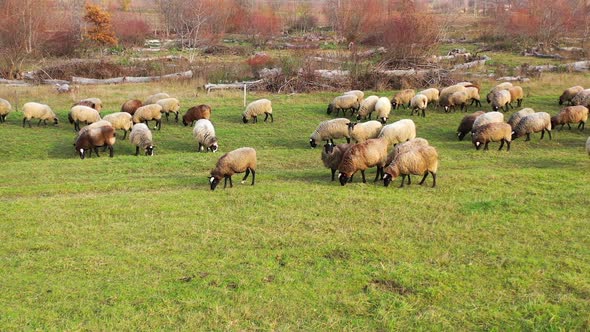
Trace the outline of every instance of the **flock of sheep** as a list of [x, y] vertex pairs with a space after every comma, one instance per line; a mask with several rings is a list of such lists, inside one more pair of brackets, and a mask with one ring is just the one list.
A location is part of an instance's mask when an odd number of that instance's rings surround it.
[[[425, 117], [427, 106], [442, 107], [446, 113], [459, 107], [463, 111], [468, 103], [480, 106], [480, 87], [470, 82], [461, 82], [442, 89], [430, 88], [417, 93], [412, 89], [402, 90], [391, 99], [372, 95], [365, 98], [362, 91], [352, 90], [334, 98], [328, 106], [327, 113], [346, 116], [346, 112], [364, 122], [353, 122], [344, 117], [324, 121], [320, 123], [310, 137], [309, 142], [312, 148], [325, 141], [321, 155], [324, 165], [331, 170], [333, 182], [338, 169], [338, 177], [342, 186], [351, 181], [355, 173], [360, 172], [365, 183], [365, 169], [377, 167], [375, 181], [383, 180], [385, 186], [398, 177], [402, 177], [401, 187], [411, 182], [410, 175], [423, 175], [422, 185], [430, 173], [435, 187], [438, 164], [438, 152], [426, 139], [416, 137], [416, 124], [410, 119], [403, 119], [390, 124], [386, 124], [392, 110], [404, 106]], [[531, 133], [541, 132], [541, 140], [547, 132], [551, 140], [551, 128], [577, 123], [580, 130], [584, 129], [590, 103], [590, 90], [577, 85], [565, 90], [559, 99], [559, 105], [570, 104], [553, 117], [545, 112], [536, 112], [530, 108], [524, 108], [514, 114], [504, 123], [504, 115], [500, 110], [508, 111], [514, 102], [520, 107], [524, 97], [523, 89], [510, 83], [501, 83], [493, 88], [485, 97], [492, 108], [491, 112], [478, 111], [464, 116], [456, 132], [460, 141], [470, 132], [472, 141], [478, 151], [482, 146], [487, 151], [489, 142], [500, 142], [499, 151], [505, 145], [508, 152], [512, 140], [525, 135], [529, 141]], [[180, 101], [165, 93], [159, 93], [148, 97], [144, 102], [140, 100], [130, 100], [121, 105], [121, 111], [101, 117], [102, 102], [97, 98], [90, 98], [79, 101], [69, 110], [68, 119], [77, 133], [74, 146], [80, 158], [91, 157], [93, 151], [98, 157], [98, 148], [109, 149], [110, 157], [114, 156], [115, 130], [123, 130], [123, 140], [130, 131], [130, 143], [136, 146], [136, 156], [142, 151], [150, 157], [155, 153], [152, 133], [147, 125], [149, 121], [156, 121], [154, 129], [161, 130], [162, 114], [168, 120], [171, 112], [178, 123], [180, 107]], [[211, 190], [215, 189], [223, 177], [225, 189], [228, 181], [233, 186], [231, 178], [235, 173], [245, 173], [243, 183], [252, 172], [252, 186], [255, 182], [256, 164], [256, 151], [248, 146], [227, 153], [219, 159], [209, 178]], [[198, 144], [198, 151], [217, 151], [219, 147], [214, 127], [210, 120], [212, 109], [207, 104], [190, 107], [182, 117], [182, 124], [193, 126], [193, 135]], [[39, 120], [38, 126], [49, 121], [58, 124], [58, 118], [48, 105], [28, 101], [23, 107], [23, 127], [33, 119]], [[242, 114], [242, 122], [256, 122], [259, 115], [265, 115], [264, 121], [273, 120], [271, 100], [259, 99], [249, 104]], [[0, 123], [4, 122], [7, 115], [12, 109], [9, 102], [0, 98]], [[335, 144], [334, 139], [346, 138], [347, 144]], [[586, 143], [586, 149], [590, 155], [590, 136]], [[370, 120], [374, 113], [377, 120]]]

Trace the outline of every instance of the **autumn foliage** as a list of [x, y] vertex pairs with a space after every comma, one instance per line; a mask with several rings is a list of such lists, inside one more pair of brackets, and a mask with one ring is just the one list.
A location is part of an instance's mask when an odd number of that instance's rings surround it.
[[118, 44], [118, 40], [115, 35], [111, 22], [111, 15], [96, 5], [87, 4], [85, 8], [86, 12], [84, 16], [84, 20], [91, 25], [87, 30], [85, 37], [86, 38], [100, 45], [107, 45], [112, 46]]

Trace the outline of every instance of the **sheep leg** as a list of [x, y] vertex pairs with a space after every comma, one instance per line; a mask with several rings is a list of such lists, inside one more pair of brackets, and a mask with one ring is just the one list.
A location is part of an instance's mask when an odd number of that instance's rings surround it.
[[425, 117], [425, 113], [426, 109], [422, 109], [422, 117], [426, 118]]
[[198, 148], [198, 152], [201, 152], [202, 148], [202, 144], [200, 143], [199, 142]]
[[230, 188], [233, 188], [233, 184], [231, 176], [227, 177], [229, 178]]
[[169, 121], [169, 113], [167, 112], [165, 112], [165, 116], [168, 123]]
[[400, 188], [403, 188], [404, 186], [405, 179], [406, 175], [404, 174], [402, 174], [402, 179], [401, 183]]
[[365, 183], [366, 183], [365, 173], [364, 170], [361, 170], [362, 178], [362, 182]]
[[224, 188], [225, 190], [227, 185], [228, 179], [228, 178], [226, 175], [224, 178]]
[[502, 138], [500, 146], [498, 150], [499, 151], [501, 151], [503, 147], [505, 140], [503, 139]]
[[348, 181], [348, 183], [352, 183], [354, 174], [352, 175], [351, 176]]
[[331, 169], [331, 175], [332, 173], [331, 180], [332, 181], [336, 180], [335, 179], [335, 175], [336, 169]]
[[578, 124], [578, 129], [582, 131], [584, 130], [585, 126], [585, 122], [581, 121], [580, 122], [579, 126]]
[[252, 171], [252, 181], [251, 185], [254, 185], [255, 183], [255, 171], [254, 169], [250, 170]]
[[[348, 137], [346, 139], [348, 144], [349, 142], [350, 144], [351, 139]], [[332, 142], [333, 144], [333, 141]]]
[[242, 180], [241, 183], [244, 183], [245, 181], [248, 177], [250, 173], [250, 168], [247, 168], [245, 174], [245, 175]]
[[23, 128], [25, 128], [25, 124], [26, 118], [23, 118], [22, 124]]
[[530, 141], [530, 133], [525, 134], [527, 135], [527, 139], [526, 137], [525, 141]]
[[[571, 128], [570, 123], [567, 123], [569, 131], [570, 129], [571, 131]], [[562, 126], [563, 128], [563, 125]]]
[[136, 146], [136, 151], [135, 155], [138, 156], [139, 156], [139, 146]]
[[270, 114], [266, 113], [265, 114], [264, 122], [268, 122], [267, 121], [269, 115]]
[[40, 119], [38, 123], [38, 128], [43, 120]]
[[544, 128], [542, 131], [541, 138], [540, 139], [542, 140], [544, 138], [545, 130]]
[[108, 145], [109, 153], [109, 157], [111, 157], [111, 159], [114, 155], [114, 149], [112, 145]]
[[511, 141], [506, 141], [507, 147], [507, 152], [510, 151], [510, 147]]
[[433, 183], [432, 187], [434, 188], [436, 185], [436, 173], [432, 172], [430, 172], [433, 178]]
[[271, 119], [271, 123], [274, 123], [274, 118], [272, 113], [269, 114]]
[[375, 178], [373, 182], [377, 182], [377, 181], [379, 178], [379, 176], [381, 172], [381, 167], [379, 166], [377, 166], [377, 170]]
[[257, 123], [257, 116], [253, 116], [253, 123]]
[[484, 151], [489, 149], [488, 148], [489, 141], [485, 143], [484, 147]]
[[552, 140], [551, 130], [550, 132], [550, 130], [546, 130], [549, 136], [549, 139]]
[[466, 107], [465, 103], [462, 103], [461, 105], [461, 109], [459, 110], [464, 111], [466, 112]]
[[125, 140], [126, 139], [127, 131], [128, 130], [124, 130], [124, 135], [122, 139]]
[[411, 177], [408, 173], [407, 178], [407, 184], [410, 185], [411, 185]]
[[427, 171], [426, 171], [422, 179], [419, 184], [419, 185], [423, 185], [423, 184], [425, 181], [427, 177], [429, 172]]
[[92, 155], [92, 151], [93, 149], [97, 157], [100, 157], [98, 152], [98, 148], [96, 147], [92, 148], [90, 150], [90, 156]]
[[523, 99], [517, 99], [517, 106], [520, 107], [521, 107]]

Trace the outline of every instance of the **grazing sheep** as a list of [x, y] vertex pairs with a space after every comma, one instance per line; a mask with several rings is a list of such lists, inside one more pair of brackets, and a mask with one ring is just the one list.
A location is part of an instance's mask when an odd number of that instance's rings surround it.
[[422, 116], [425, 117], [425, 112], [428, 105], [428, 97], [419, 93], [414, 96], [411, 100], [410, 104], [411, 110], [411, 115], [415, 115], [414, 114], [415, 111], [418, 116], [422, 111]]
[[343, 154], [354, 144], [340, 144], [334, 145], [331, 143], [325, 143], [323, 151], [322, 149], [321, 159], [325, 167], [331, 169], [331, 181], [335, 181], [335, 173], [341, 162]]
[[154, 104], [158, 102], [157, 101], [161, 99], [170, 98], [170, 97], [171, 96], [166, 93], [157, 93], [155, 94], [147, 97], [147, 98], [143, 104], [144, 105]]
[[136, 151], [135, 155], [139, 157], [140, 148], [145, 150], [145, 156], [153, 156], [154, 152], [154, 148], [152, 134], [150, 130], [146, 124], [142, 123], [137, 124], [133, 125], [132, 130], [130, 136], [130, 140], [131, 144], [136, 145]]
[[512, 106], [512, 102], [516, 101], [517, 103], [517, 107], [521, 107], [522, 102], [524, 97], [524, 92], [521, 86], [514, 86], [508, 89], [511, 97], [511, 101], [509, 104], [511, 108]]
[[410, 107], [410, 103], [412, 98], [414, 97], [416, 93], [414, 89], [405, 89], [395, 94], [391, 100], [391, 105], [393, 109], [397, 109], [402, 105], [405, 107]]
[[5, 119], [8, 114], [12, 109], [12, 107], [11, 105], [7, 100], [0, 98], [0, 123], [6, 122], [5, 121]]
[[590, 109], [590, 89], [585, 89], [576, 94], [572, 100], [572, 105], [580, 105], [585, 106]]
[[346, 92], [342, 95], [354, 95], [356, 96], [359, 103], [359, 104], [362, 103], [362, 102], [364, 98], [364, 92], [360, 90], [351, 90]]
[[500, 91], [496, 91], [490, 96], [490, 101], [492, 108], [493, 111], [497, 111], [500, 109], [504, 108], [505, 113], [509, 110], [509, 105], [512, 99], [511, 100], [511, 95], [509, 91], [507, 90], [498, 90]]
[[509, 124], [502, 122], [498, 122], [494, 123], [489, 123], [485, 125], [478, 127], [472, 137], [472, 142], [478, 151], [484, 144], [484, 150], [488, 150], [488, 146], [489, 142], [493, 142], [502, 141], [498, 150], [502, 150], [505, 142], [507, 145], [507, 151], [509, 151], [510, 147], [512, 132], [512, 128]]
[[449, 99], [452, 94], [458, 92], [466, 92], [466, 87], [461, 85], [451, 85], [453, 86], [446, 87], [441, 90], [439, 96], [438, 104], [443, 107], [449, 104]]
[[512, 83], [508, 82], [504, 82], [497, 85], [493, 88], [490, 91], [487, 95], [486, 98], [488, 104], [491, 103], [491, 97], [496, 91], [507, 90], [513, 86]]
[[343, 187], [355, 173], [360, 170], [362, 175], [362, 179], [363, 183], [366, 183], [365, 174], [366, 169], [376, 166], [377, 170], [375, 181], [383, 177], [383, 169], [387, 156], [387, 140], [383, 138], [379, 138], [375, 139], [370, 139], [362, 143], [356, 144], [349, 148], [344, 154], [338, 169], [340, 172], [338, 178]]
[[471, 104], [472, 106], [475, 102], [476, 107], [481, 107], [481, 103], [480, 99], [479, 88], [475, 86], [467, 86], [466, 88], [466, 92], [469, 100], [471, 100], [470, 106]]
[[407, 141], [416, 137], [416, 129], [415, 124], [412, 120], [408, 119], [402, 119], [391, 124], [384, 126], [381, 131], [378, 137], [384, 137], [388, 142], [388, 146], [395, 145]]
[[323, 141], [328, 141], [334, 145], [333, 139], [346, 138], [348, 144], [350, 141], [350, 136], [348, 128], [349, 120], [345, 118], [337, 118], [335, 119], [329, 120], [321, 122], [312, 134], [310, 138], [309, 142], [312, 148], [316, 147], [318, 142]]
[[560, 130], [564, 128], [563, 127], [566, 123], [569, 129], [571, 129], [570, 123], [578, 123], [578, 130], [584, 130], [585, 124], [588, 118], [589, 110], [584, 106], [579, 105], [575, 106], [570, 106], [566, 107], [560, 111], [561, 112], [551, 118], [551, 125], [554, 129], [557, 125], [561, 125]]
[[384, 124], [386, 123], [389, 117], [392, 107], [391, 103], [387, 97], [383, 97], [379, 98], [375, 105], [375, 107], [376, 119], [380, 121]]
[[523, 109], [513, 114], [509, 119], [507, 123], [513, 128], [515, 128], [523, 117], [527, 115], [535, 113], [535, 111], [531, 108], [523, 108]]
[[545, 112], [537, 112], [523, 117], [516, 127], [513, 129], [512, 140], [513, 140], [524, 135], [528, 136], [525, 141], [530, 141], [530, 133], [542, 132], [540, 140], [541, 138], [542, 140], [546, 131], [549, 135], [549, 138], [552, 139], [551, 132], [551, 119], [549, 114]]
[[477, 117], [474, 122], [472, 128], [472, 133], [480, 126], [482, 126], [489, 123], [499, 122], [503, 122], [504, 120], [504, 116], [502, 113], [498, 112], [487, 112]]
[[421, 91], [417, 94], [421, 94], [427, 96], [428, 100], [428, 103], [431, 104], [436, 105], [437, 102], [438, 104], [440, 94], [439, 90], [435, 88], [430, 88]]
[[180, 107], [180, 103], [178, 99], [174, 98], [165, 98], [157, 101], [156, 103], [163, 107], [162, 108], [161, 112], [165, 114], [167, 122], [168, 122], [169, 118], [169, 113], [174, 113], [175, 115], [175, 121], [178, 122], [178, 118]]
[[376, 138], [379, 134], [383, 126], [379, 121], [372, 120], [362, 123], [352, 123], [352, 122], [348, 124], [349, 136], [356, 141], [354, 142], [360, 143], [372, 138]]
[[[466, 134], [472, 131], [474, 122], [480, 115], [484, 114], [484, 112], [482, 111], [478, 111], [473, 113], [472, 113], [463, 117], [462, 121], [461, 121], [457, 130], [458, 140], [462, 141]], [[503, 119], [503, 114], [502, 117]]]
[[188, 126], [190, 123], [191, 127], [195, 121], [202, 119], [210, 119], [212, 110], [209, 105], [202, 104], [200, 105], [191, 107], [187, 111], [183, 117], [183, 121], [182, 121], [184, 126]]
[[143, 122], [147, 125], [149, 121], [153, 120], [156, 121], [156, 125], [154, 129], [161, 130], [161, 111], [162, 107], [158, 104], [148, 104], [137, 109], [132, 118], [134, 124], [137, 123]]
[[581, 86], [574, 86], [564, 90], [562, 94], [559, 98], [559, 105], [563, 105], [564, 103], [568, 103], [573, 106], [572, 100], [578, 93], [584, 90], [585, 89]]
[[255, 173], [257, 161], [256, 158], [256, 153], [255, 149], [248, 147], [244, 147], [229, 152], [225, 154], [218, 160], [215, 168], [210, 172], [210, 186], [213, 191], [223, 177], [224, 179], [224, 190], [226, 187], [229, 178], [230, 188], [233, 187], [231, 176], [236, 173], [240, 173], [247, 172], [242, 180], [243, 184], [252, 171], [252, 181], [251, 185], [255, 185]]
[[74, 142], [75, 149], [79, 154], [80, 158], [84, 159], [87, 152], [89, 149], [91, 157], [93, 149], [97, 156], [99, 156], [97, 148], [104, 146], [110, 150], [109, 156], [113, 158], [114, 152], [113, 146], [116, 140], [116, 135], [114, 127], [107, 121], [103, 120], [81, 129], [75, 143]]
[[218, 150], [218, 140], [217, 140], [214, 127], [211, 122], [207, 119], [201, 119], [196, 122], [193, 131], [193, 135], [198, 143], [198, 152], [202, 151], [202, 147], [205, 147], [206, 152], [210, 151], [215, 152]]
[[359, 101], [357, 96], [353, 94], [349, 94], [347, 95], [343, 95], [335, 97], [332, 102], [328, 105], [327, 114], [331, 114], [334, 111], [336, 111], [336, 116], [338, 116], [339, 112], [342, 110], [344, 116], [349, 109], [353, 115], [359, 109], [360, 105]]
[[454, 111], [456, 106], [460, 106], [460, 110], [462, 111], [466, 108], [466, 104], [469, 99], [468, 95], [466, 91], [457, 91], [452, 94], [447, 98], [443, 101], [443, 105], [445, 112], [449, 112], [452, 108]]
[[68, 119], [70, 124], [74, 124], [74, 130], [79, 132], [80, 128], [80, 123], [83, 122], [87, 124], [91, 124], [95, 122], [102, 120], [99, 113], [96, 109], [86, 106], [81, 105], [73, 106], [68, 114]]
[[425, 146], [429, 146], [429, 142], [425, 139], [421, 138], [415, 138], [396, 145], [394, 149], [388, 154], [385, 165], [387, 166], [392, 163], [396, 156], [398, 155], [417, 148]]
[[51, 109], [48, 105], [38, 103], [34, 102], [29, 102], [25, 104], [24, 103], [22, 111], [24, 115], [23, 118], [23, 129], [25, 126], [25, 121], [28, 121], [30, 128], [31, 124], [30, 120], [34, 118], [39, 120], [38, 127], [43, 120], [44, 125], [47, 125], [47, 120], [54, 120], [54, 125], [58, 125], [58, 119], [55, 113]]
[[90, 107], [94, 109], [100, 113], [103, 107], [102, 102], [99, 98], [87, 98], [79, 101], [75, 104], [72, 106], [78, 106], [78, 105], [82, 106], [86, 106]]
[[127, 131], [131, 132], [133, 126], [132, 115], [126, 112], [117, 112], [110, 114], [106, 115], [103, 119], [111, 123], [116, 130], [121, 128], [124, 132], [124, 135], [122, 139], [125, 140], [127, 135]]
[[433, 189], [436, 185], [436, 175], [438, 167], [438, 154], [436, 149], [431, 146], [420, 146], [400, 154], [383, 170], [384, 174], [383, 179], [385, 188], [394, 180], [401, 175], [402, 179], [400, 187], [404, 186], [406, 175], [408, 178], [408, 184], [410, 184], [410, 175], [423, 175], [420, 185], [424, 183], [429, 173], [433, 176]]
[[242, 119], [243, 123], [247, 123], [252, 117], [253, 123], [257, 123], [257, 116], [265, 113], [265, 119], [264, 119], [265, 123], [270, 115], [271, 122], [274, 122], [272, 111], [272, 105], [270, 100], [266, 99], [259, 99], [248, 104], [243, 114]]
[[358, 110], [357, 120], [366, 119], [366, 118], [371, 119], [372, 114], [375, 110], [375, 106], [379, 98], [378, 96], [372, 95], [363, 100], [363, 101], [360, 105], [359, 112]]
[[135, 99], [133, 100], [129, 100], [124, 103], [121, 107], [121, 112], [124, 112], [134, 115], [135, 111], [139, 108], [143, 106], [143, 103], [139, 100]]
[[586, 150], [589, 156], [590, 156], [590, 138], [589, 136], [586, 142]]

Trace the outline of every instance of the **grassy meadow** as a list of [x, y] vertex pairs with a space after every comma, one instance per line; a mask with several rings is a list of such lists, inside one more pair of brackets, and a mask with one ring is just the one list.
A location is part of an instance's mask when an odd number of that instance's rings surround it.
[[[588, 183], [590, 160], [583, 147], [590, 130], [554, 131], [553, 141], [534, 133], [531, 141], [514, 140], [511, 151], [496, 151], [500, 143], [490, 143], [490, 151], [476, 151], [469, 140], [458, 142], [455, 131], [464, 114], [429, 110], [426, 118], [413, 117], [419, 135], [438, 149], [440, 157], [437, 188], [417, 185], [417, 176], [411, 186], [399, 189], [400, 178], [387, 188], [371, 182], [375, 170], [367, 171], [367, 185], [356, 181], [342, 188], [320, 161], [320, 149], [309, 149], [308, 138], [319, 122], [329, 118], [325, 107], [336, 93], [277, 95], [249, 93], [248, 101], [264, 97], [272, 99], [275, 123], [241, 124], [242, 97], [239, 92], [214, 92], [207, 95], [190, 82], [82, 87], [76, 96], [55, 94], [52, 87], [17, 88], [0, 86], [0, 97], [11, 101], [48, 103], [59, 115], [60, 126], [22, 128], [22, 113], [11, 113], [0, 127], [2, 169], [0, 223], [0, 330], [553, 330], [590, 330], [590, 187]], [[182, 100], [182, 114], [191, 105], [210, 103], [221, 153], [198, 153], [191, 128], [163, 120], [162, 131], [154, 131], [155, 157], [134, 156], [135, 148], [118, 133], [114, 159], [102, 152], [101, 157], [81, 160], [73, 150], [74, 132], [66, 117], [73, 100], [99, 96], [105, 105], [105, 114], [117, 111], [126, 99], [146, 97], [162, 90]], [[221, 154], [244, 145], [258, 150], [257, 185], [240, 184], [241, 175], [234, 176], [234, 188], [209, 190], [207, 176]], [[527, 96], [523, 105], [554, 114], [560, 109], [556, 100], [564, 88], [574, 85], [590, 86], [590, 76], [574, 74], [544, 74], [541, 80], [523, 84]], [[409, 110], [394, 111], [390, 122], [409, 117]], [[390, 97], [393, 91], [368, 92]], [[488, 91], [494, 82], [483, 82], [483, 91]]]

